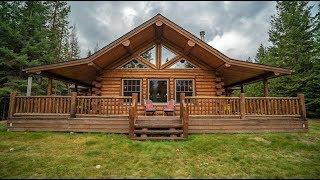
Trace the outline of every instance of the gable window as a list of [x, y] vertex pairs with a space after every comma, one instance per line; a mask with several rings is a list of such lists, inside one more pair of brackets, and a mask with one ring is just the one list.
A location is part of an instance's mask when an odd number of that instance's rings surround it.
[[134, 59], [132, 60], [126, 64], [121, 67], [122, 68], [139, 68], [137, 69], [142, 68], [149, 68], [144, 64], [140, 63], [138, 60]]
[[176, 54], [164, 46], [162, 44], [161, 49], [161, 65], [162, 65], [168, 62], [174, 58], [175, 56], [176, 58]]
[[180, 93], [185, 93], [185, 96], [193, 96], [194, 92], [193, 81], [192, 79], [189, 79], [185, 80], [176, 80], [176, 89], [175, 87], [176, 93], [176, 102], [180, 102]]
[[141, 58], [142, 57], [146, 60], [155, 65], [156, 65], [156, 46], [155, 46], [150, 49], [141, 54]]
[[137, 93], [138, 95], [138, 102], [140, 102], [141, 86], [141, 80], [133, 80], [129, 79], [131, 80], [123, 80], [123, 96], [132, 96], [133, 93]]
[[184, 59], [181, 59], [181, 60], [177, 62], [171, 66], [170, 65], [170, 69], [192, 69], [197, 68], [197, 67], [188, 61]]

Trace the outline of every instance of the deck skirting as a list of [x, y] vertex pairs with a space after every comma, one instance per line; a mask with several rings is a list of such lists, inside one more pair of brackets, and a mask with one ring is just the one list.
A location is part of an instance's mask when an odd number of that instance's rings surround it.
[[[122, 116], [82, 116], [80, 115], [75, 118], [69, 118], [68, 116], [40, 115], [22, 115], [20, 114], [13, 117], [7, 121], [7, 128], [11, 131], [51, 131], [74, 132], [94, 132], [117, 133], [129, 133], [129, 117], [124, 115]], [[303, 121], [300, 117], [292, 116], [249, 116], [242, 119], [238, 116], [190, 116], [188, 128], [190, 133], [231, 133], [254, 132], [290, 132], [307, 131], [308, 127], [308, 121]]]

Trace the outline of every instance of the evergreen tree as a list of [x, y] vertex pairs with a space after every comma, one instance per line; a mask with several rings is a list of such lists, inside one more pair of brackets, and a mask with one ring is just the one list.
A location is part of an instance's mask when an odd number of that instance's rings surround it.
[[94, 49], [94, 53], [96, 53], [99, 49], [99, 45], [97, 41], [95, 48]]
[[88, 48], [87, 57], [88, 57], [92, 55], [91, 49], [90, 51]]
[[304, 92], [306, 96], [307, 111], [310, 112], [313, 103], [312, 102], [315, 97], [308, 92], [312, 91], [316, 91], [315, 86], [306, 86], [313, 77], [313, 67], [312, 58], [314, 55], [313, 46], [314, 48], [313, 29], [313, 23], [310, 11], [312, 7], [308, 6], [308, 2], [304, 1], [291, 2], [287, 1], [277, 2], [276, 8], [278, 13], [272, 17], [271, 24], [271, 28], [269, 31], [269, 39], [272, 45], [269, 49], [268, 58], [264, 60], [266, 64], [292, 69], [293, 71], [292, 75], [276, 78], [270, 81], [270, 95], [291, 96], [295, 96], [299, 92]]
[[79, 59], [80, 57], [80, 49], [77, 36], [76, 28], [75, 24], [72, 28], [72, 30], [70, 36], [70, 44], [71, 58], [74, 59]]

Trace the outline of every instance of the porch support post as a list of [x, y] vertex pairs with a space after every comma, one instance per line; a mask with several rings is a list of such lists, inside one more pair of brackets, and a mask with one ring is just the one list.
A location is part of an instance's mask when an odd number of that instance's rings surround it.
[[48, 96], [52, 95], [52, 78], [49, 78], [48, 80], [47, 93]]
[[79, 85], [75, 84], [75, 92], [78, 92], [78, 86]]
[[244, 92], [243, 84], [241, 84], [240, 89], [241, 89], [241, 93], [245, 93]]
[[76, 116], [76, 105], [77, 101], [76, 103], [77, 96], [77, 92], [71, 92], [71, 104], [70, 108], [71, 106], [70, 112], [70, 116], [71, 118], [75, 118]]
[[246, 94], [242, 93], [240, 95], [240, 113], [241, 119], [244, 119], [245, 117], [245, 95]]
[[269, 95], [269, 91], [268, 82], [267, 78], [264, 78], [263, 81], [263, 93], [264, 97], [268, 97]]
[[31, 96], [32, 80], [32, 78], [30, 75], [28, 78], [27, 92], [26, 96], [27, 94], [27, 96]]
[[129, 136], [130, 138], [134, 138], [134, 130], [135, 122], [137, 118], [138, 114], [137, 113], [138, 95], [137, 93], [132, 93], [132, 105], [129, 110]]
[[299, 101], [299, 106], [301, 118], [304, 122], [303, 123], [303, 128], [308, 129], [308, 123], [306, 117], [306, 111], [305, 102], [305, 98], [303, 93], [299, 93], [297, 94]]
[[15, 112], [16, 97], [17, 93], [16, 92], [12, 92], [10, 95], [10, 103], [9, 101], [10, 105], [9, 103], [8, 117], [9, 119], [13, 119], [12, 118]]

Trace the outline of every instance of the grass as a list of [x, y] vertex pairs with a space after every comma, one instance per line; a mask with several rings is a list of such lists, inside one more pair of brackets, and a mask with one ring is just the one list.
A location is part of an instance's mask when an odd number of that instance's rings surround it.
[[290, 133], [226, 134], [190, 135], [188, 139], [183, 141], [147, 141], [143, 142], [130, 140], [124, 135], [97, 133], [72, 133], [36, 132], [7, 132], [4, 125], [0, 125], [0, 178], [101, 178], [160, 178], [237, 178], [320, 178], [320, 121], [310, 121], [308, 133]]

